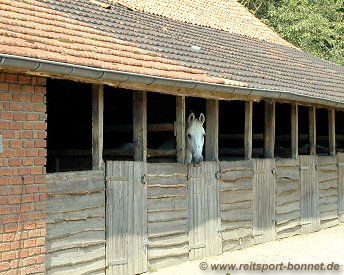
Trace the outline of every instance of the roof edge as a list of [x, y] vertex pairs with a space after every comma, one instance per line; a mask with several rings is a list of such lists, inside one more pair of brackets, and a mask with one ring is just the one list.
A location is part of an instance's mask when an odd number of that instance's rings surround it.
[[245, 96], [257, 96], [265, 98], [289, 100], [292, 101], [299, 101], [311, 104], [320, 104], [335, 108], [344, 108], [344, 102], [333, 101], [318, 97], [312, 96], [308, 97], [299, 95], [293, 92], [287, 91], [272, 90], [259, 88], [244, 87], [196, 81], [162, 77], [119, 71], [103, 69], [47, 60], [4, 54], [0, 54], [0, 68], [7, 68], [22, 69], [33, 72], [51, 74], [55, 74], [86, 79], [123, 82], [142, 84], [147, 85], [158, 85], [182, 88], [188, 88], [192, 90], [197, 90], [209, 92], [212, 91]]

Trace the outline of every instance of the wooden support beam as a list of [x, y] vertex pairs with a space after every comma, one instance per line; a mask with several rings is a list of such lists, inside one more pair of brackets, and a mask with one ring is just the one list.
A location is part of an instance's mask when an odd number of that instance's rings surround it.
[[316, 109], [313, 105], [312, 107], [309, 107], [309, 139], [310, 149], [309, 154], [312, 155], [316, 155]]
[[104, 86], [102, 85], [93, 84], [92, 87], [92, 165], [93, 169], [101, 169], [103, 164], [103, 160], [102, 156], [103, 152], [103, 123], [104, 101]]
[[146, 92], [137, 91], [133, 91], [133, 135], [134, 157], [134, 161], [147, 161], [147, 101]]
[[251, 101], [247, 101], [249, 102], [245, 102], [245, 122], [244, 145], [245, 155], [245, 159], [251, 159], [252, 157], [252, 142], [253, 132], [252, 128], [253, 108], [253, 102]]
[[336, 153], [336, 139], [335, 120], [335, 111], [334, 109], [330, 109], [328, 112], [328, 123], [329, 141], [329, 155], [334, 156]]
[[298, 106], [297, 104], [293, 104], [292, 106], [291, 104], [291, 150], [292, 158], [298, 159], [298, 139], [299, 141], [298, 132]]
[[219, 133], [218, 135], [219, 119], [219, 104], [218, 100], [207, 99], [206, 102], [206, 128], [205, 151], [205, 160], [208, 161], [217, 161], [218, 159], [218, 152], [219, 154], [218, 145], [218, 139]]
[[264, 130], [264, 157], [267, 158], [274, 158], [275, 138], [275, 103], [274, 101], [272, 102], [265, 102], [265, 109]]
[[185, 114], [185, 96], [177, 96], [176, 99], [176, 122], [175, 126], [176, 146], [176, 154], [177, 162], [180, 163], [184, 163], [185, 159], [185, 119], [186, 121]]

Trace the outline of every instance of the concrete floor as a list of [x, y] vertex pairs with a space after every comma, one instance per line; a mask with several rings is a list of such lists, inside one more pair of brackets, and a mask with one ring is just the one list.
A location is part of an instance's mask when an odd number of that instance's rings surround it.
[[[314, 233], [296, 236], [282, 240], [258, 245], [242, 250], [227, 252], [219, 256], [206, 258], [201, 260], [187, 262], [170, 267], [152, 271], [144, 274], [161, 275], [217, 275], [222, 274], [233, 275], [237, 274], [241, 275], [248, 274], [315, 274], [344, 274], [344, 223], [340, 225]], [[212, 264], [235, 264], [235, 270], [220, 270], [214, 271]], [[268, 269], [276, 269], [272, 271], [266, 270], [262, 271], [263, 268]], [[300, 270], [287, 270], [293, 267]], [[200, 266], [205, 270], [201, 270]], [[249, 270], [250, 268], [256, 270]], [[303, 270], [308, 268], [310, 270]], [[333, 270], [327, 270], [328, 268]], [[334, 269], [339, 268], [339, 270]]]

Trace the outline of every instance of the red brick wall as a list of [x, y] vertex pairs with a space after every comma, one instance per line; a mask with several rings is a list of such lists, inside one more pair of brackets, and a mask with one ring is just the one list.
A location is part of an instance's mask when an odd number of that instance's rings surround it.
[[45, 233], [45, 202], [46, 198], [45, 187], [46, 139], [46, 131], [45, 78], [19, 74], [0, 72], [0, 133], [3, 137], [4, 152], [0, 154], [0, 274], [15, 274], [44, 273]]

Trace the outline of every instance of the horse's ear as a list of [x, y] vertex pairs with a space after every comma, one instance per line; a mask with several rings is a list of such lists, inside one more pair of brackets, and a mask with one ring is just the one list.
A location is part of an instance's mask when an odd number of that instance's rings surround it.
[[191, 113], [189, 116], [187, 121], [189, 125], [195, 118], [195, 117], [194, 113]]
[[199, 122], [203, 125], [205, 121], [205, 117], [203, 113], [201, 113], [199, 117]]

